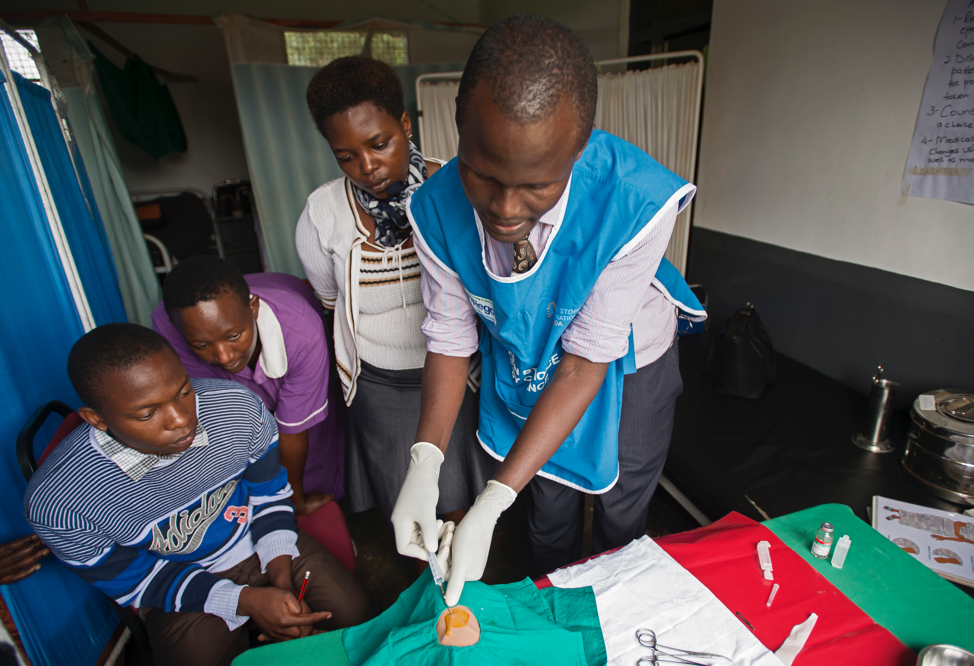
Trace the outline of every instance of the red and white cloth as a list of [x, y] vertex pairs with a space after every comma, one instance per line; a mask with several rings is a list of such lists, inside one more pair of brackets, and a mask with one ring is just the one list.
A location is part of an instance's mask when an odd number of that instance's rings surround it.
[[[806, 621], [812, 613], [819, 615], [814, 628], [794, 662], [794, 666], [812, 666], [822, 664], [855, 664], [859, 666], [914, 666], [917, 656], [886, 629], [879, 625], [766, 527], [737, 513], [733, 512], [709, 526], [660, 538], [655, 543], [716, 596], [765, 647], [778, 651], [796, 625]], [[765, 581], [756, 555], [756, 543], [768, 540], [774, 565], [774, 581]], [[778, 583], [780, 588], [770, 609], [766, 604], [772, 583]], [[552, 585], [547, 577], [536, 582], [542, 588]], [[709, 651], [702, 648], [676, 645], [700, 651]]]

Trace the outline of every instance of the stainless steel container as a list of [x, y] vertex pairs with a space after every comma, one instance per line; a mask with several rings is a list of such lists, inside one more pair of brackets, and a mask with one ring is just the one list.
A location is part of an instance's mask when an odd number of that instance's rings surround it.
[[876, 374], [873, 378], [863, 431], [852, 437], [852, 442], [861, 448], [877, 453], [886, 453], [894, 451], [896, 447], [886, 436], [886, 428], [892, 402], [892, 397], [899, 388], [899, 384], [882, 377], [884, 367], [878, 366]]
[[917, 666], [974, 666], [974, 654], [968, 651], [958, 647], [944, 644], [938, 644], [925, 647], [918, 656]]
[[962, 389], [941, 389], [921, 395], [914, 401], [911, 411], [911, 425], [902, 463], [908, 474], [928, 491], [947, 500], [963, 504], [974, 505], [974, 390]]

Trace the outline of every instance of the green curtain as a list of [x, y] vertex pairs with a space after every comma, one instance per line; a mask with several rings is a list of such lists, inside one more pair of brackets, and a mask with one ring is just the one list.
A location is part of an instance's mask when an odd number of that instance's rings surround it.
[[106, 102], [120, 132], [125, 139], [141, 147], [155, 160], [170, 152], [185, 152], [187, 147], [186, 137], [177, 111], [168, 89], [159, 82], [151, 67], [137, 55], [126, 59], [124, 69], [119, 69], [89, 42], [88, 47], [94, 57], [94, 63]]
[[[294, 235], [297, 220], [305, 206], [308, 195], [320, 185], [343, 175], [326, 142], [313, 125], [305, 100], [306, 87], [318, 68], [256, 63], [231, 64], [232, 75], [250, 176], [256, 198], [269, 271], [282, 272], [305, 277], [295, 246]], [[395, 67], [403, 84], [406, 106], [415, 124], [416, 118], [415, 79], [422, 73], [463, 70], [463, 63], [438, 63]]]
[[110, 243], [125, 311], [130, 322], [151, 326], [151, 313], [162, 297], [160, 284], [154, 270], [124, 178], [116, 150], [96, 95], [85, 96], [80, 88], [64, 88], [63, 92], [68, 101], [68, 118], [86, 169], [101, 218]]

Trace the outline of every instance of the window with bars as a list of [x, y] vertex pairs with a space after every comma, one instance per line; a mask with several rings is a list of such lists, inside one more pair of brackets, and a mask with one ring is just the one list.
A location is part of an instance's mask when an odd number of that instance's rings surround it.
[[[338, 58], [361, 53], [367, 36], [366, 32], [285, 32], [285, 36], [288, 64], [294, 66], [304, 66], [321, 67]], [[394, 65], [408, 65], [407, 39], [405, 34], [385, 33], [373, 33], [370, 47], [373, 58]]]
[[[39, 81], [41, 77], [35, 62], [30, 52], [6, 32], [0, 31], [0, 39], [10, 69], [17, 72], [29, 80]], [[20, 29], [16, 32], [40, 52], [40, 46], [36, 35], [33, 29]]]

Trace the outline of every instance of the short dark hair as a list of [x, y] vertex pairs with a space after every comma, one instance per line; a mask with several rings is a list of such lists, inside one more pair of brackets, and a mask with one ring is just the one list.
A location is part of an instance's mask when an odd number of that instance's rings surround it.
[[570, 96], [577, 115], [579, 140], [582, 145], [588, 138], [594, 125], [598, 93], [597, 70], [588, 48], [577, 33], [561, 23], [543, 16], [520, 14], [503, 19], [492, 25], [478, 40], [468, 59], [461, 78], [457, 99], [456, 123], [460, 128], [473, 92], [481, 82], [488, 86], [492, 100], [504, 114], [521, 124], [532, 124], [548, 117], [564, 97]]
[[404, 95], [401, 81], [393, 68], [384, 62], [361, 56], [348, 56], [334, 60], [319, 70], [309, 83], [306, 94], [307, 104], [316, 127], [324, 136], [323, 121], [328, 117], [364, 103], [369, 102], [399, 121], [404, 111]]
[[231, 293], [239, 297], [245, 305], [249, 303], [250, 289], [241, 271], [229, 261], [212, 255], [198, 255], [179, 262], [166, 277], [163, 287], [163, 299], [164, 307], [171, 321], [176, 312], [196, 305], [201, 302], [214, 300], [227, 293]]
[[103, 377], [108, 371], [127, 370], [166, 349], [175, 352], [166, 338], [151, 329], [131, 323], [110, 323], [98, 327], [83, 335], [73, 346], [68, 356], [67, 371], [72, 385], [84, 404], [96, 410], [100, 409], [105, 395]]

